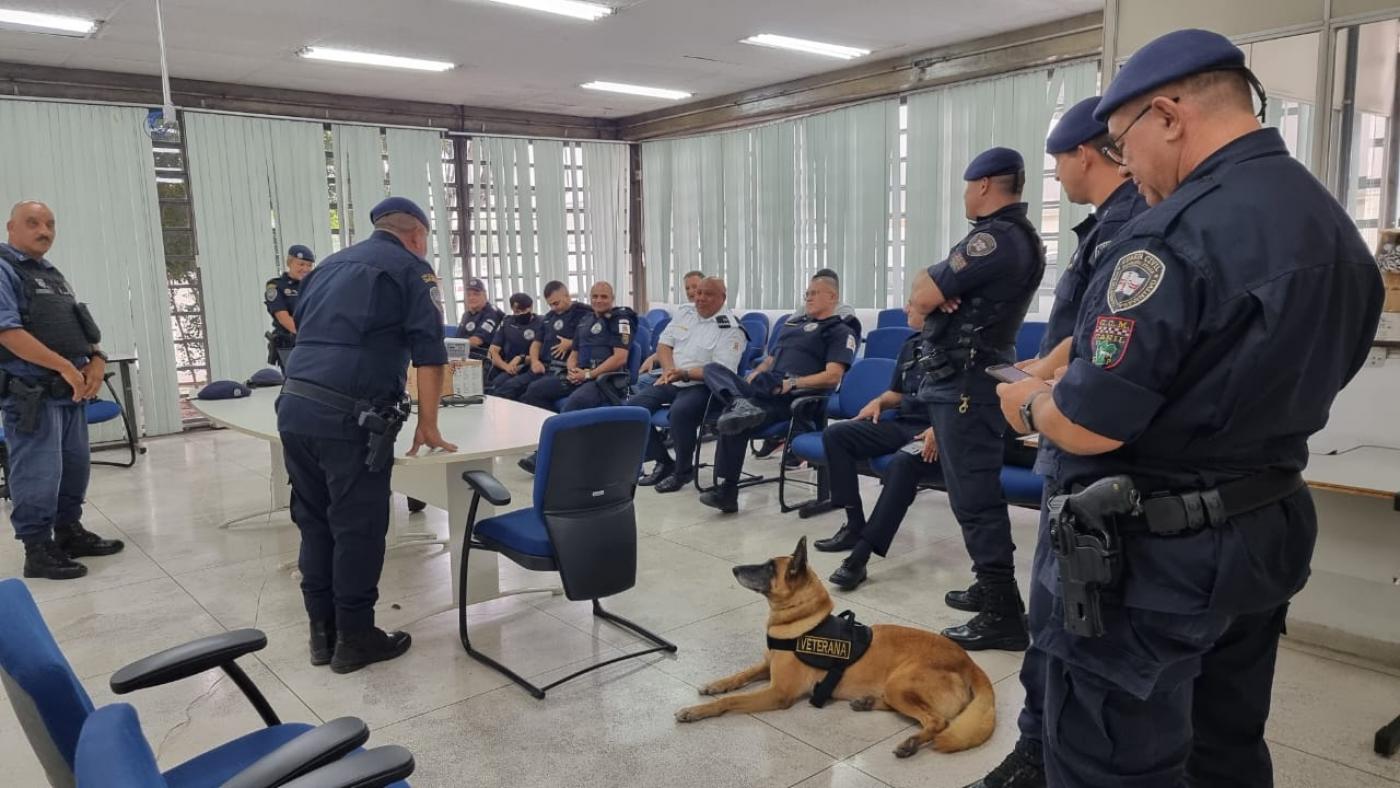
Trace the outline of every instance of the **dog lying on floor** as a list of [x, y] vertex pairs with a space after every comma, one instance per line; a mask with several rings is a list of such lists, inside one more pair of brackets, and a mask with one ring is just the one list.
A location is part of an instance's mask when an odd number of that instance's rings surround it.
[[[995, 727], [995, 701], [992, 683], [962, 648], [939, 634], [902, 626], [876, 625], [868, 629], [831, 615], [834, 603], [817, 574], [808, 566], [805, 536], [791, 556], [778, 556], [763, 564], [734, 567], [733, 573], [741, 585], [766, 596], [771, 610], [767, 627], [769, 650], [761, 663], [704, 686], [699, 692], [707, 697], [732, 692], [764, 678], [770, 681], [765, 688], [682, 709], [675, 714], [679, 722], [692, 722], [733, 711], [747, 713], [786, 708], [805, 696], [814, 695], [815, 706], [825, 702], [825, 695], [848, 701], [855, 711], [895, 710], [917, 721], [922, 728], [893, 751], [897, 757], [908, 757], [929, 741], [937, 751], [954, 752], [980, 745], [990, 737]], [[834, 688], [821, 686], [829, 671], [810, 665], [809, 661], [837, 666]]]

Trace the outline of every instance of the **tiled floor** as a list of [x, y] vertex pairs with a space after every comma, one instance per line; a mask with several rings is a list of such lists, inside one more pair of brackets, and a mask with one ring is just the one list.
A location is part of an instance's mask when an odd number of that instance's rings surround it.
[[[740, 515], [725, 518], [697, 504], [694, 493], [639, 493], [639, 583], [609, 606], [665, 633], [681, 647], [678, 655], [621, 663], [556, 689], [541, 703], [465, 656], [457, 640], [455, 612], [423, 617], [450, 599], [448, 559], [428, 547], [390, 553], [381, 587], [380, 621], [388, 626], [407, 625], [415, 644], [407, 657], [342, 677], [306, 663], [304, 621], [296, 581], [278, 565], [295, 557], [298, 539], [291, 526], [253, 531], [219, 530], [222, 521], [261, 509], [267, 497], [268, 445], [227, 432], [201, 432], [149, 442], [150, 452], [134, 470], [95, 468], [86, 523], [93, 530], [128, 540], [121, 556], [89, 560], [90, 576], [75, 582], [31, 581], [30, 586], [65, 653], [99, 705], [114, 699], [106, 685], [111, 672], [146, 653], [222, 629], [255, 626], [268, 631], [269, 648], [243, 663], [285, 719], [315, 721], [353, 713], [373, 726], [373, 742], [407, 745], [417, 756], [416, 786], [741, 786], [877, 788], [881, 786], [962, 786], [999, 762], [1016, 737], [1014, 720], [1022, 698], [1018, 654], [988, 651], [974, 656], [997, 684], [999, 723], [990, 743], [954, 756], [927, 751], [902, 761], [890, 754], [911, 726], [891, 712], [855, 713], [841, 704], [715, 719], [680, 727], [672, 713], [697, 699], [695, 688], [760, 656], [765, 604], [733, 581], [729, 567], [790, 551], [800, 535], [827, 536], [839, 523], [839, 513], [805, 521], [779, 513], [774, 485], [745, 491]], [[1374, 730], [1400, 712], [1400, 670], [1291, 644], [1280, 657], [1270, 738], [1279, 786], [1345, 788], [1400, 785], [1400, 760], [1383, 760], [1369, 751]], [[966, 557], [943, 495], [924, 493], [887, 559], [872, 564], [869, 583], [837, 600], [868, 622], [897, 622], [937, 629], [963, 619], [940, 603], [944, 591], [969, 581]], [[617, 654], [637, 641], [611, 627], [595, 625], [585, 604], [542, 595], [507, 597], [470, 609], [475, 643], [543, 682]], [[168, 766], [258, 725], [258, 718], [227, 679], [209, 675], [124, 698], [136, 705], [162, 764]], [[0, 703], [0, 757], [7, 786], [43, 786], [45, 780], [6, 703]], [[17, 542], [0, 538], [0, 576], [18, 574], [23, 559]], [[549, 584], [503, 560], [502, 585], [514, 588]], [[519, 496], [528, 495], [527, 477], [510, 462], [499, 462], [498, 474]], [[1034, 513], [1013, 509], [1016, 537], [1025, 546], [1034, 534]], [[444, 531], [445, 514], [431, 509], [412, 518]], [[840, 558], [818, 553], [812, 559], [825, 577]], [[400, 497], [394, 502], [396, 526], [410, 520]], [[1023, 582], [1028, 550], [1019, 551]]]

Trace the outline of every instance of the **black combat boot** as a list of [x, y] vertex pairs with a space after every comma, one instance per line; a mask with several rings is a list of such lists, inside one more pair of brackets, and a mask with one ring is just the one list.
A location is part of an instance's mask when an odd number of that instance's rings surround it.
[[411, 646], [411, 637], [408, 633], [400, 632], [387, 633], [377, 627], [365, 631], [349, 633], [339, 631], [331, 664], [332, 671], [338, 674], [351, 673], [374, 663], [391, 660], [403, 655]]
[[336, 631], [334, 623], [325, 621], [311, 621], [310, 626], [309, 648], [310, 652], [310, 663], [314, 666], [323, 666], [331, 663], [334, 654], [336, 642]]
[[1040, 745], [1022, 740], [1005, 759], [982, 779], [963, 788], [1046, 788], [1047, 782], [1044, 770], [1042, 749]]
[[942, 634], [969, 651], [993, 649], [1024, 651], [1029, 647], [1030, 640], [1023, 607], [1016, 584], [1012, 582], [993, 585], [982, 583], [983, 609], [971, 621], [964, 625], [943, 630]]
[[75, 561], [54, 541], [46, 540], [25, 544], [26, 555], [23, 573], [24, 578], [40, 578], [58, 580], [76, 579], [87, 575], [87, 567]]
[[120, 552], [124, 549], [124, 543], [120, 540], [112, 540], [104, 539], [84, 528], [79, 521], [67, 526], [54, 526], [54, 540], [70, 558], [107, 556]]

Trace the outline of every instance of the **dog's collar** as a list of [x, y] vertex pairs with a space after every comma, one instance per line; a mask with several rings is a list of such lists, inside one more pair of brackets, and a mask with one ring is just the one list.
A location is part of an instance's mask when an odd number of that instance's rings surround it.
[[804, 664], [827, 671], [826, 675], [813, 690], [811, 703], [819, 708], [827, 702], [846, 669], [863, 656], [871, 641], [871, 629], [855, 621], [854, 612], [847, 610], [838, 615], [829, 615], [814, 628], [796, 638], [781, 638], [767, 637], [767, 645], [770, 650], [794, 652]]

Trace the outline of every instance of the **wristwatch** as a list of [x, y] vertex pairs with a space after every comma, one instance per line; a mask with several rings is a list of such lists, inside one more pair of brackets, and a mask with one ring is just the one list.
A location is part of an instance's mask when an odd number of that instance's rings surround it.
[[89, 357], [101, 358], [104, 362], [104, 363], [109, 361], [109, 357], [104, 352], [99, 349], [93, 348], [89, 353]]
[[1037, 398], [1047, 393], [1043, 391], [1036, 391], [1020, 406], [1019, 413], [1027, 429], [1027, 433], [1033, 433], [1038, 431], [1034, 423], [1033, 409], [1033, 405]]
[[589, 370], [585, 370], [584, 375], [586, 381], [591, 379], [591, 374], [592, 370], [590, 368]]

